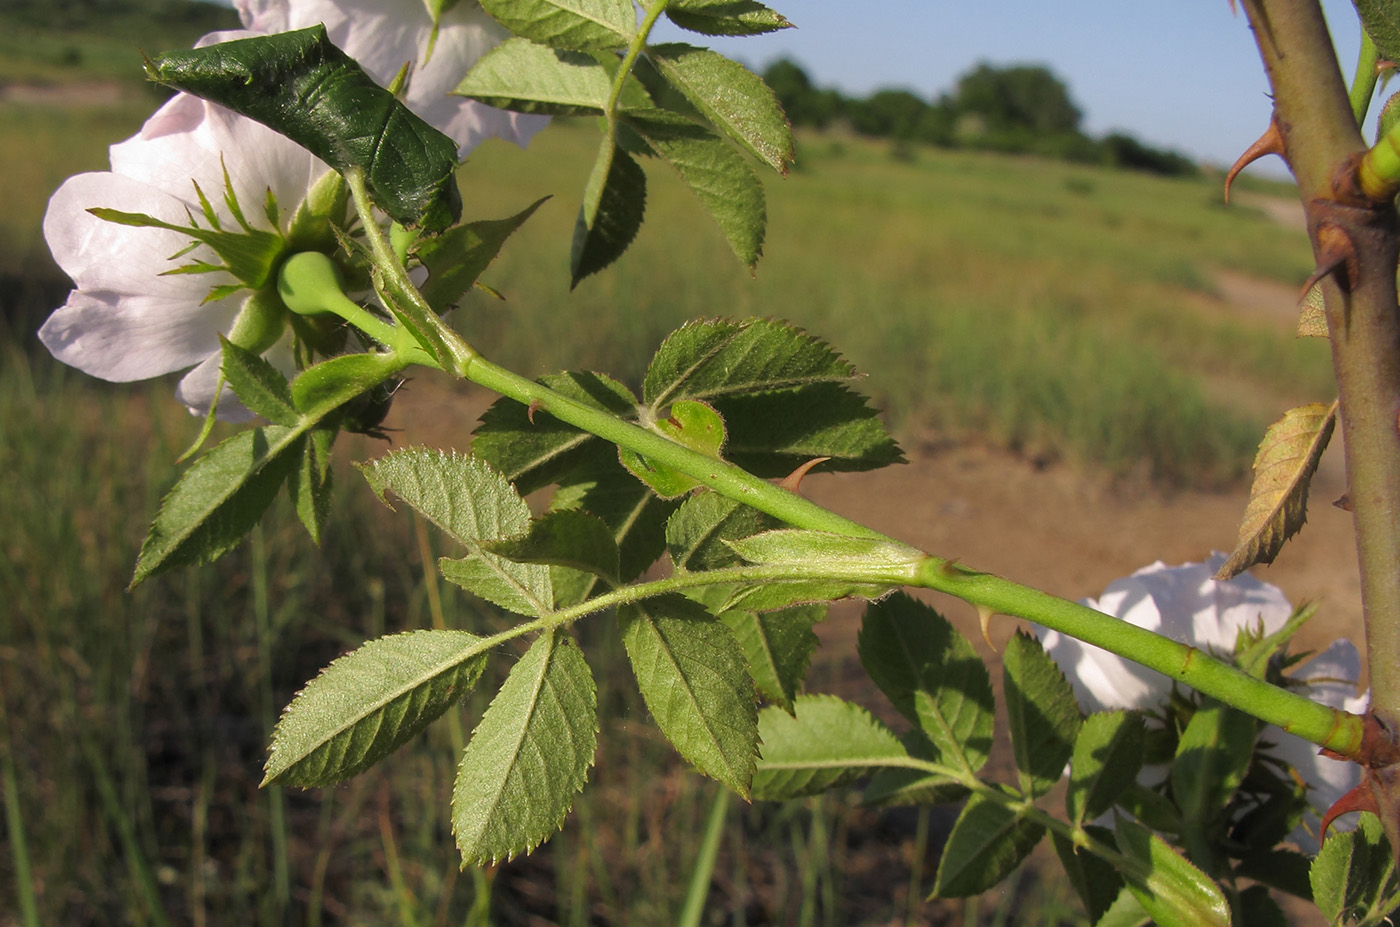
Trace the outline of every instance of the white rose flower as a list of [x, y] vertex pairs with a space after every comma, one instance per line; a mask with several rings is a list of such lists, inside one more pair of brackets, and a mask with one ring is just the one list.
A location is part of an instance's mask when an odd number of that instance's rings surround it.
[[[1294, 610], [1280, 589], [1246, 574], [1221, 582], [1213, 577], [1226, 558], [1217, 552], [1207, 562], [1170, 567], [1159, 561], [1109, 585], [1098, 599], [1084, 599], [1082, 604], [1186, 644], [1224, 656], [1233, 653], [1237, 633], [1248, 628], [1271, 633], [1282, 627]], [[1089, 713], [1118, 709], [1153, 710], [1166, 706], [1173, 686], [1170, 678], [1102, 649], [1044, 628], [1035, 629], [1045, 648], [1064, 671], [1082, 708]], [[1261, 732], [1261, 739], [1272, 746], [1270, 754], [1292, 765], [1309, 786], [1308, 801], [1314, 812], [1291, 837], [1305, 850], [1316, 852], [1317, 816], [1360, 780], [1357, 765], [1320, 756], [1316, 746], [1270, 725]], [[1294, 671], [1291, 678], [1305, 684], [1304, 694], [1327, 705], [1355, 712], [1365, 711], [1367, 698], [1355, 694], [1361, 659], [1352, 642], [1341, 639]]]

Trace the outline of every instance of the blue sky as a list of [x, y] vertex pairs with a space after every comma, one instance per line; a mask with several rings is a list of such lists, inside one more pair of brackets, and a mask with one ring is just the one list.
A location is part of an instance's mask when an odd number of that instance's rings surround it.
[[[1065, 81], [1085, 115], [1085, 130], [1094, 135], [1122, 129], [1154, 145], [1172, 147], [1213, 163], [1228, 164], [1266, 128], [1271, 111], [1263, 69], [1244, 14], [1232, 14], [1227, 0], [1078, 0], [1056, 4], [1044, 0], [767, 0], [799, 27], [766, 36], [712, 42], [713, 47], [756, 67], [784, 54], [800, 62], [818, 86], [835, 86], [848, 96], [862, 96], [879, 87], [904, 87], [929, 98], [951, 88], [958, 76], [980, 62], [1046, 64]], [[1347, 78], [1354, 68], [1359, 28], [1350, 0], [1325, 0], [1324, 4]], [[1284, 171], [1274, 158], [1271, 174]]]

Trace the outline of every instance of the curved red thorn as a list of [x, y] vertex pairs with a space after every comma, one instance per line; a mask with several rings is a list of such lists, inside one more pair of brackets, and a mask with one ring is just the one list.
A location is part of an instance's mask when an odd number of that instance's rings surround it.
[[541, 407], [543, 401], [536, 399], [530, 402], [527, 408], [527, 417], [531, 425], [535, 424], [534, 417], [535, 412]]
[[1321, 819], [1319, 837], [1320, 841], [1325, 839], [1329, 827], [1338, 816], [1346, 813], [1368, 811], [1379, 815], [1379, 808], [1369, 783], [1365, 780], [1339, 798], [1326, 812]]
[[1284, 141], [1275, 115], [1271, 120], [1268, 128], [1238, 159], [1227, 174], [1224, 185], [1224, 202], [1229, 203], [1230, 192], [1233, 181], [1244, 168], [1255, 161], [1270, 154], [1285, 156]]
[[817, 457], [803, 464], [779, 482], [778, 486], [795, 494], [799, 494], [801, 481], [813, 467], [830, 459], [830, 457]]

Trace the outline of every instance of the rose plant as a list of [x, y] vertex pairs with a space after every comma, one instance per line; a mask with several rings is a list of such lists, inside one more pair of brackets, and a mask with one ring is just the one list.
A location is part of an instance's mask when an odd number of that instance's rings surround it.
[[[1383, 117], [1381, 144], [1368, 148], [1358, 135], [1380, 55], [1400, 56], [1395, 3], [1359, 3], [1368, 40], [1349, 99], [1315, 0], [1249, 0], [1244, 4], [1275, 89], [1277, 120], [1256, 151], [1283, 153], [1299, 178], [1319, 261], [1314, 284], [1337, 366], [1340, 402], [1293, 409], [1266, 433], [1238, 546], [1228, 559], [1178, 570], [1154, 566], [1111, 586], [1097, 602], [1071, 603], [904, 544], [803, 499], [799, 481], [813, 468], [864, 471], [902, 456], [853, 383], [854, 369], [823, 341], [776, 320], [703, 320], [677, 329], [653, 357], [639, 394], [600, 373], [573, 371], [532, 381], [489, 361], [446, 318], [534, 206], [503, 219], [461, 218], [458, 160], [484, 133], [526, 139], [539, 116], [596, 116], [601, 140], [575, 222], [570, 272], [575, 284], [618, 259], [643, 223], [647, 163], [673, 168], [713, 217], [742, 264], [758, 262], [766, 229], [759, 165], [785, 172], [794, 154], [788, 125], [771, 91], [744, 67], [700, 46], [650, 41], [661, 16], [696, 35], [755, 35], [791, 25], [768, 6], [748, 0], [579, 0], [575, 3], [241, 0], [249, 34], [148, 60], [151, 79], [182, 92], [134, 140], [114, 147], [112, 173], [74, 178], [56, 195], [45, 230], [78, 289], [42, 330], [58, 357], [104, 377], [132, 379], [192, 367], [179, 398], [203, 411], [227, 383], [252, 426], [203, 453], [160, 506], [132, 580], [216, 558], [237, 544], [285, 486], [314, 538], [330, 503], [327, 454], [337, 431], [363, 424], [356, 405], [414, 366], [498, 391], [467, 455], [403, 447], [359, 466], [377, 497], [410, 505], [458, 546], [442, 575], [515, 618], [504, 630], [440, 629], [379, 637], [334, 661], [296, 696], [276, 728], [265, 771], [267, 784], [324, 787], [368, 769], [460, 703], [507, 645], [521, 653], [463, 750], [453, 797], [452, 827], [464, 865], [486, 865], [533, 849], [558, 829], [595, 760], [598, 702], [591, 669], [571, 630], [578, 621], [615, 621], [653, 720], [687, 762], [745, 798], [790, 799], [865, 780], [868, 802], [964, 803], [939, 863], [934, 894], [969, 896], [997, 885], [1048, 835], [1093, 920], [1106, 924], [1282, 923], [1271, 888], [1313, 899], [1331, 922], [1381, 922], [1398, 903], [1389, 843], [1400, 847], [1400, 522], [1400, 322], [1395, 291], [1399, 132]], [[1273, 588], [1237, 574], [1273, 557], [1304, 520], [1308, 481], [1338, 419], [1342, 424], [1363, 571], [1372, 700], [1366, 710], [1347, 687], [1357, 668], [1342, 646], [1301, 667], [1286, 645], [1302, 619]], [[803, 677], [827, 601], [867, 598], [859, 646], [862, 665], [905, 722], [899, 733], [853, 702], [803, 692]], [[936, 590], [1043, 627], [1044, 643], [1017, 633], [1002, 655], [1004, 721], [1015, 758], [1011, 783], [985, 774], [998, 719], [989, 669], [945, 619], [901, 588]], [[1309, 858], [1287, 842], [1309, 804], [1342, 781], [1324, 769], [1359, 771], [1362, 785], [1340, 809], [1377, 812]], [[1164, 780], [1139, 780], [1146, 758], [1165, 761]], [[1063, 815], [1045, 807], [1068, 767]], [[541, 513], [522, 497], [553, 486]], [[1302, 741], [1340, 758], [1324, 768]]]

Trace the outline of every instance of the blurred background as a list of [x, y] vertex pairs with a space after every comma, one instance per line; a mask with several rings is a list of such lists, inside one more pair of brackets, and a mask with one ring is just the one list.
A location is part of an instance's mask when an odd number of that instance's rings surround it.
[[[1037, 27], [1028, 4], [961, 5], [941, 32], [922, 2], [881, 5], [900, 28], [847, 25], [850, 5], [813, 1], [785, 12], [804, 29], [723, 49], [768, 76], [798, 134], [798, 168], [768, 183], [769, 245], [751, 277], [677, 180], [649, 166], [648, 220], [629, 255], [569, 293], [567, 259], [574, 214], [597, 140], [591, 123], [556, 121], [526, 150], [489, 142], [461, 173], [468, 218], [499, 218], [553, 193], [484, 278], [505, 300], [475, 295], [454, 320], [488, 356], [531, 376], [566, 368], [601, 369], [635, 386], [662, 336], [690, 317], [780, 316], [805, 327], [850, 357], [912, 462], [878, 474], [815, 478], [803, 486], [816, 500], [928, 549], [1078, 599], [1157, 557], [1178, 563], [1232, 545], [1258, 437], [1288, 407], [1333, 396], [1326, 344], [1294, 337], [1297, 297], [1312, 261], [1286, 171], [1246, 173], [1226, 207], [1220, 169], [1266, 125], [1269, 109], [1247, 27], [1224, 4], [1107, 4]], [[322, 665], [373, 635], [415, 627], [495, 628], [507, 619], [435, 577], [445, 543], [412, 516], [376, 504], [348, 464], [390, 446], [364, 438], [339, 443], [338, 497], [322, 549], [312, 547], [286, 505], [217, 565], [163, 576], [125, 592], [141, 538], [199, 424], [171, 399], [171, 382], [107, 385], [53, 363], [33, 333], [70, 287], [49, 257], [39, 227], [48, 196], [68, 174], [107, 168], [106, 146], [133, 133], [163, 98], [141, 80], [139, 51], [187, 46], [204, 32], [238, 25], [232, 9], [184, 0], [5, 0], [0, 6], [0, 576], [0, 772], [6, 827], [0, 861], [0, 924], [673, 924], [717, 787], [688, 771], [651, 726], [606, 619], [579, 627], [599, 685], [604, 726], [597, 770], [561, 834], [535, 854], [486, 871], [458, 872], [447, 811], [457, 754], [494, 688], [489, 677], [468, 704], [381, 766], [334, 790], [258, 790], [267, 736], [283, 705]], [[1029, 868], [983, 900], [923, 903], [951, 813], [861, 808], [855, 794], [791, 804], [730, 808], [705, 924], [1081, 924], [1084, 918], [1053, 862]], [[1265, 578], [1323, 606], [1326, 622], [1305, 645], [1359, 630], [1347, 517], [1324, 509]], [[463, 448], [488, 397], [421, 376], [402, 390], [387, 421], [391, 443]], [[808, 687], [870, 701], [854, 658], [855, 609], [835, 610]], [[1208, 90], [1171, 74], [1219, 61], [1223, 84]], [[1315, 496], [1328, 502], [1342, 491], [1334, 453]], [[1109, 51], [1095, 69], [1079, 64], [1087, 35]], [[939, 602], [977, 640], [970, 609]], [[1112, 66], [1121, 61], [1147, 80], [1136, 92]], [[980, 16], [1025, 17], [998, 33]]]

